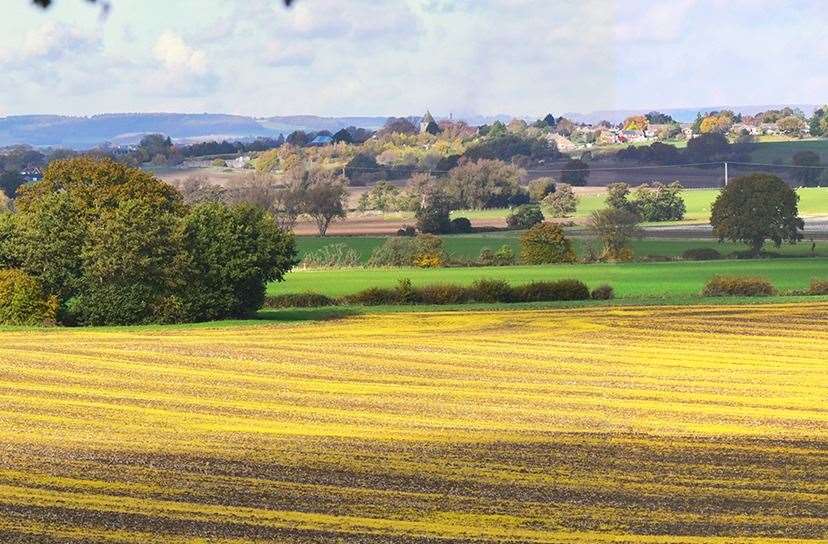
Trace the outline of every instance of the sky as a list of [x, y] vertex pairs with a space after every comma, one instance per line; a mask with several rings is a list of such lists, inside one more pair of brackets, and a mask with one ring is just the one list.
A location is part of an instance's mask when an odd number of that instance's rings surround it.
[[262, 116], [304, 114], [325, 115], [418, 115], [428, 108], [438, 116], [479, 114], [529, 116], [552, 113], [736, 105], [825, 103], [828, 99], [827, 41], [828, 6], [821, 0], [297, 0], [290, 10], [279, 0], [110, 0], [108, 13], [83, 0], [54, 0], [54, 7], [44, 11], [27, 0], [4, 0], [0, 32], [0, 115], [44, 113], [84, 115], [106, 112], [209, 112]]

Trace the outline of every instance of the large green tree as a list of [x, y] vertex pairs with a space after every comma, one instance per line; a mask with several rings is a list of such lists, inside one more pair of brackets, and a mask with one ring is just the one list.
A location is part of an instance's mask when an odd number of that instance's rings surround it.
[[523, 193], [519, 183], [525, 172], [515, 166], [498, 160], [490, 160], [482, 159], [475, 162], [466, 162], [451, 170], [445, 185], [446, 194], [452, 199], [454, 206], [461, 208], [479, 209], [508, 206], [519, 195]]
[[215, 203], [198, 205], [184, 219], [181, 232], [182, 258], [185, 273], [181, 297], [184, 313], [192, 320], [200, 321], [229, 317], [246, 317], [261, 307], [264, 300], [266, 284], [272, 281], [281, 281], [288, 270], [297, 262], [293, 235], [279, 228], [275, 219], [261, 208], [246, 204], [231, 206]]
[[190, 210], [182, 203], [181, 195], [169, 185], [140, 170], [124, 166], [107, 159], [74, 158], [51, 163], [42, 181], [22, 189], [16, 212], [0, 219], [0, 267], [21, 269], [37, 280], [47, 295], [55, 295], [61, 304], [61, 321], [82, 324], [132, 324], [203, 320], [246, 315], [262, 305], [266, 282], [278, 280], [296, 263], [293, 237], [285, 233], [267, 211], [247, 205], [233, 208], [217, 202]]
[[710, 221], [715, 235], [721, 240], [727, 239], [749, 245], [753, 254], [758, 256], [766, 240], [771, 240], [777, 248], [784, 242], [794, 243], [802, 239], [803, 220], [798, 215], [798, 203], [799, 197], [796, 192], [777, 176], [769, 174], [757, 173], [732, 179], [722, 190], [713, 204]]

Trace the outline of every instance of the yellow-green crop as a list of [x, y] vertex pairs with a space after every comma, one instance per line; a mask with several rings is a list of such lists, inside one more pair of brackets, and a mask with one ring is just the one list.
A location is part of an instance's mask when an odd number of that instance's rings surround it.
[[481, 542], [805, 542], [828, 536], [828, 303], [785, 305], [665, 307], [376, 315], [312, 324], [222, 328], [7, 331], [0, 333], [0, 542], [169, 542], [180, 543], [472, 541]]

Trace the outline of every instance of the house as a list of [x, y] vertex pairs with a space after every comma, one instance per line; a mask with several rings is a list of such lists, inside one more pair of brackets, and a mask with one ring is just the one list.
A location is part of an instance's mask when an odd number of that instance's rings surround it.
[[308, 145], [313, 146], [323, 146], [328, 145], [333, 143], [333, 138], [331, 135], [321, 134], [315, 137]]
[[29, 167], [24, 169], [19, 172], [20, 176], [27, 182], [33, 182], [42, 180], [43, 176], [41, 169], [37, 167]]
[[438, 134], [441, 130], [430, 113], [430, 111], [427, 111], [420, 121], [420, 133], [428, 133], [434, 135]]
[[576, 150], [579, 147], [569, 139], [559, 134], [555, 133], [551, 133], [546, 136], [547, 141], [555, 145], [560, 152], [567, 152]]
[[628, 143], [645, 141], [647, 137], [644, 131], [640, 130], [622, 130], [619, 136], [619, 141], [622, 143]]
[[774, 135], [779, 133], [778, 126], [774, 123], [761, 123], [758, 128], [759, 128], [759, 134], [770, 135]]
[[755, 136], [759, 134], [761, 130], [757, 126], [744, 123], [735, 123], [731, 128], [731, 132], [736, 134], [740, 134], [744, 133]]

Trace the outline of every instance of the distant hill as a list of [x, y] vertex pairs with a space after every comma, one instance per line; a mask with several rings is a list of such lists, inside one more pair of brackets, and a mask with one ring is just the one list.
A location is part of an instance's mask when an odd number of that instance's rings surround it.
[[4, 117], [0, 118], [0, 146], [24, 144], [40, 147], [60, 147], [78, 149], [93, 147], [106, 142], [117, 144], [135, 143], [146, 133], [162, 133], [177, 141], [201, 141], [209, 139], [249, 139], [257, 137], [285, 135], [296, 130], [312, 131], [327, 130], [335, 131], [352, 125], [372, 129], [382, 127], [387, 117], [350, 117], [334, 118], [311, 116], [289, 116], [258, 119], [244, 116], [219, 114], [141, 113], [125, 113], [121, 114], [104, 114], [86, 117], [51, 115], [28, 115]]
[[[80, 149], [94, 147], [103, 143], [122, 144], [136, 143], [143, 135], [150, 133], [162, 133], [179, 142], [190, 142], [214, 139], [242, 140], [268, 136], [286, 135], [296, 130], [311, 132], [326, 130], [333, 132], [351, 125], [372, 130], [382, 127], [387, 120], [386, 116], [361, 116], [327, 117], [308, 115], [280, 116], [261, 118], [222, 114], [142, 113], [117, 113], [90, 116], [30, 115], [0, 117], [0, 147], [18, 144], [26, 144], [38, 147], [58, 147]], [[758, 106], [723, 106], [659, 110], [682, 122], [692, 122], [698, 112], [726, 109], [748, 114], [784, 107], [783, 104]], [[642, 114], [652, 110], [607, 110], [588, 113], [563, 113], [564, 116], [577, 122], [596, 123], [604, 119], [617, 124], [630, 115]], [[456, 117], [474, 125], [488, 124], [496, 120], [506, 122], [512, 117], [503, 113], [494, 116], [472, 115]], [[808, 116], [815, 109], [814, 105], [787, 105], [801, 108]], [[412, 120], [417, 120], [420, 116], [412, 116]], [[553, 111], [557, 116], [562, 113]]]

